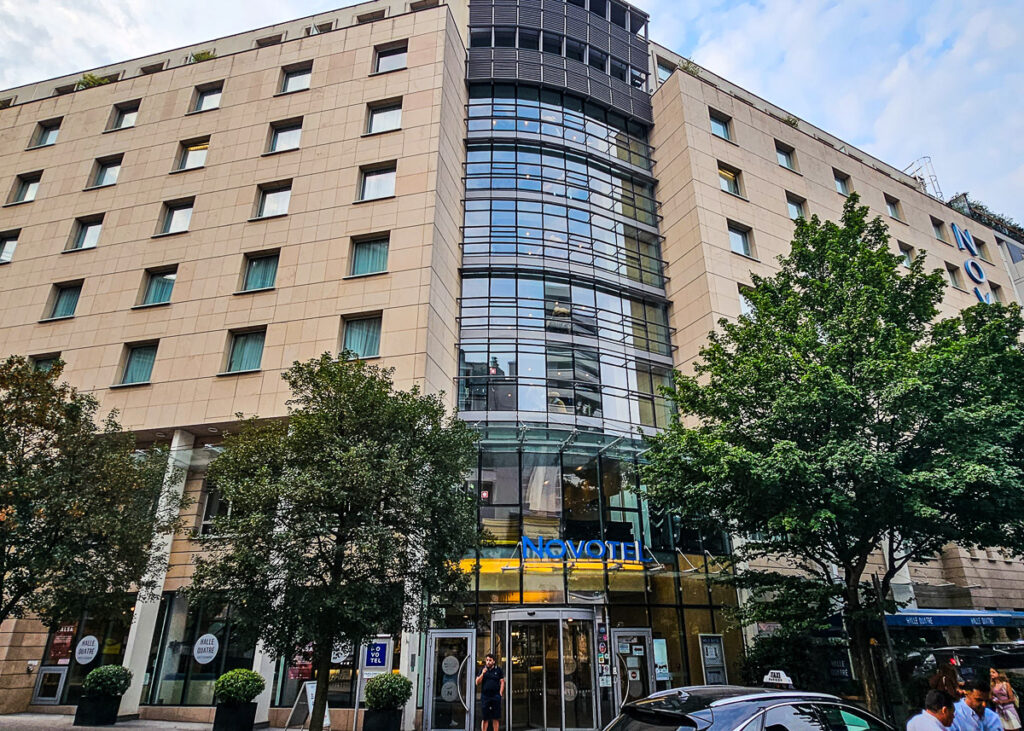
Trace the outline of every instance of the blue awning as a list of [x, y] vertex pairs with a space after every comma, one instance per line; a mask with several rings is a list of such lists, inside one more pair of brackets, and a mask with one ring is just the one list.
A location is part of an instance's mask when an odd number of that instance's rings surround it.
[[1024, 612], [1016, 611], [949, 609], [914, 609], [904, 608], [893, 614], [886, 615], [887, 625], [898, 627], [993, 627], [1024, 627]]

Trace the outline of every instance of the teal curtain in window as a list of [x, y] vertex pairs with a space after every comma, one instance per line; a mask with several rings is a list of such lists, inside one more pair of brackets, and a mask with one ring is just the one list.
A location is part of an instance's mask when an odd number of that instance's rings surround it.
[[123, 384], [144, 383], [149, 381], [157, 350], [157, 345], [133, 347], [129, 353], [122, 381]]
[[248, 259], [244, 290], [250, 290], [268, 288], [274, 286], [278, 262], [278, 255], [274, 255]]
[[255, 370], [260, 368], [265, 335], [264, 331], [234, 335], [228, 370], [232, 372], [236, 371]]
[[150, 276], [146, 294], [143, 304], [154, 304], [168, 302], [170, 299], [176, 277], [176, 273], [167, 273], [163, 274], [154, 274]]
[[73, 287], [65, 287], [59, 290], [51, 317], [66, 317], [73, 316], [75, 312], [79, 298], [81, 289], [78, 285]]
[[380, 318], [370, 318], [366, 319], [354, 320], [345, 323], [344, 349], [350, 351], [358, 358], [372, 357], [379, 355], [381, 322]]
[[354, 250], [352, 274], [357, 275], [374, 273], [386, 271], [389, 245], [388, 239], [380, 240], [359, 242], [355, 244]]

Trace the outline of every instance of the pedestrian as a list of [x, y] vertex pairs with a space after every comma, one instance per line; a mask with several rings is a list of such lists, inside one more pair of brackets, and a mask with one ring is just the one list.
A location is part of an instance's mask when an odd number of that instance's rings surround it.
[[964, 697], [956, 703], [954, 720], [952, 728], [956, 731], [1004, 731], [998, 715], [987, 707], [990, 695], [990, 684], [988, 678], [976, 678], [964, 682]]
[[485, 665], [476, 679], [476, 685], [480, 687], [481, 695], [482, 731], [499, 731], [499, 724], [505, 687], [504, 671], [496, 665], [496, 659], [494, 653], [488, 653], [485, 657]]
[[907, 731], [944, 731], [953, 724], [955, 712], [955, 699], [944, 691], [932, 689], [926, 694], [924, 708], [922, 712], [910, 719], [907, 724]]
[[991, 693], [991, 706], [999, 717], [1004, 731], [1018, 731], [1022, 726], [1018, 710], [1019, 700], [1006, 675], [991, 667], [990, 671]]

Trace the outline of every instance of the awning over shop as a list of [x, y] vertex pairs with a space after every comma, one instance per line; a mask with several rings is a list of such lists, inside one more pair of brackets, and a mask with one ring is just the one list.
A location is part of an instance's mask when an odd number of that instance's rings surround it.
[[900, 609], [897, 613], [886, 615], [887, 625], [898, 627], [1009, 627], [1024, 627], [1024, 612], [1007, 610], [1003, 611], [952, 609], [908, 609]]

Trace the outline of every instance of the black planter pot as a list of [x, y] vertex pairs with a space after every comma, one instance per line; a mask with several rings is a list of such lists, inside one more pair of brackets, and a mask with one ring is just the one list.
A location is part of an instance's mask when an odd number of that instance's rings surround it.
[[402, 709], [378, 710], [368, 710], [364, 712], [362, 731], [400, 731], [402, 715]]
[[103, 726], [114, 725], [117, 720], [117, 715], [121, 700], [120, 696], [93, 696], [83, 695], [77, 704], [73, 726]]
[[253, 702], [245, 704], [217, 704], [213, 727], [213, 731], [252, 731], [254, 725], [257, 708], [257, 703]]

